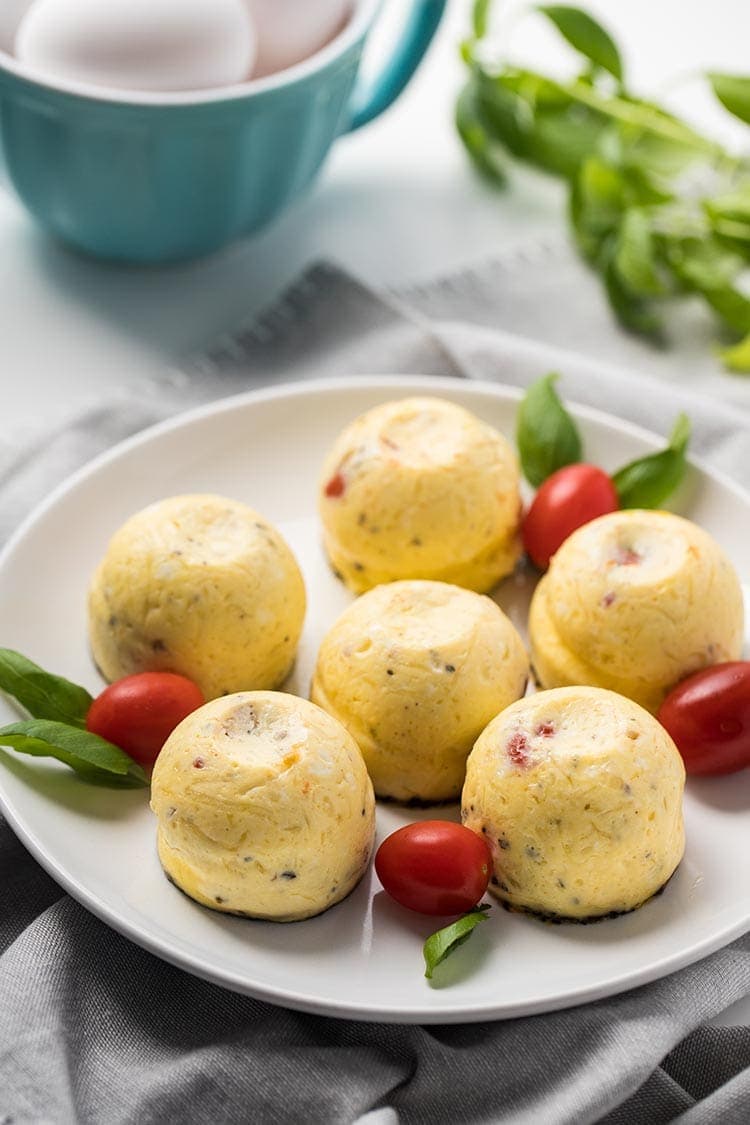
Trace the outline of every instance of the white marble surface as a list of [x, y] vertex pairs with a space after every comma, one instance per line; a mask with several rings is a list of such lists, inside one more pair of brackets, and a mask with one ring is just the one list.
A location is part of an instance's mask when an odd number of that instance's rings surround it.
[[[339, 142], [313, 192], [270, 229], [205, 261], [163, 270], [119, 269], [80, 258], [38, 232], [16, 199], [0, 192], [0, 299], [3, 348], [2, 386], [3, 443], [17, 442], [120, 388], [169, 377], [169, 368], [187, 352], [273, 298], [308, 262], [323, 257], [335, 259], [374, 284], [402, 285], [478, 261], [525, 241], [561, 230], [563, 195], [558, 183], [519, 170], [501, 195], [479, 181], [468, 165], [452, 126], [452, 106], [463, 75], [456, 46], [467, 25], [470, 0], [452, 0], [440, 34], [411, 88], [381, 120]], [[623, 45], [636, 87], [664, 94], [698, 123], [725, 134], [730, 143], [742, 143], [744, 131], [731, 127], [694, 80], [672, 87], [671, 77], [709, 68], [745, 73], [750, 12], [744, 0], [715, 0], [711, 5], [679, 0], [592, 0], [589, 6], [606, 20]], [[513, 34], [519, 51], [538, 65], [562, 66], [566, 52], [535, 17]], [[722, 1022], [750, 1022], [750, 1001], [734, 1008]], [[390, 0], [388, 18], [395, 18], [401, 0]]]

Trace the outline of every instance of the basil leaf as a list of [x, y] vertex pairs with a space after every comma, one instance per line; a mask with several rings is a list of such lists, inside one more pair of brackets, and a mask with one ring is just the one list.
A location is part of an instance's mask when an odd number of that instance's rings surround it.
[[581, 162], [596, 146], [604, 129], [609, 125], [608, 117], [596, 107], [583, 105], [563, 86], [528, 70], [507, 70], [498, 75], [488, 75], [477, 66], [478, 97], [487, 128], [512, 154], [548, 172], [570, 178], [575, 175]]
[[62, 677], [50, 674], [18, 652], [5, 648], [0, 648], [0, 688], [19, 702], [34, 718], [54, 720], [84, 728], [86, 716], [93, 699], [86, 689]]
[[728, 326], [742, 333], [750, 332], [750, 301], [736, 285], [745, 266], [745, 260], [737, 251], [726, 247], [720, 240], [710, 235], [685, 239], [673, 238], [667, 248], [670, 264], [676, 276], [691, 290], [700, 294]]
[[486, 920], [487, 912], [490, 908], [490, 904], [480, 904], [472, 910], [463, 915], [453, 923], [432, 934], [424, 943], [423, 952], [425, 963], [425, 977], [431, 980], [435, 968], [452, 952], [467, 941], [477, 924]]
[[750, 374], [750, 334], [734, 346], [723, 349], [720, 354], [725, 365], [729, 370], [739, 374]]
[[627, 329], [642, 334], [657, 337], [661, 334], [662, 324], [653, 312], [648, 299], [630, 287], [623, 279], [618, 268], [616, 255], [617, 243], [616, 239], [603, 256], [601, 263], [606, 292], [612, 309], [619, 322]]
[[134, 788], [149, 785], [143, 769], [121, 749], [96, 735], [65, 723], [42, 719], [33, 719], [0, 728], [0, 745], [6, 745], [22, 753], [37, 757], [52, 757], [71, 767], [88, 781], [119, 787]]
[[553, 386], [559, 377], [556, 373], [549, 373], [530, 386], [520, 404], [517, 419], [516, 437], [523, 474], [532, 486], [537, 487], [554, 472], [565, 465], [579, 461], [582, 454], [582, 442], [575, 422], [566, 410]]
[[691, 431], [690, 420], [682, 412], [676, 420], [666, 449], [631, 462], [621, 468], [612, 477], [622, 508], [658, 508], [663, 502], [680, 484], [686, 471], [686, 453]]
[[597, 157], [590, 157], [584, 161], [572, 185], [569, 202], [571, 220], [578, 245], [583, 255], [591, 262], [596, 262], [605, 241], [620, 225], [624, 204], [624, 184], [621, 176], [615, 168]]
[[731, 286], [708, 288], [700, 290], [704, 298], [707, 302], [728, 326], [739, 332], [745, 333], [750, 332], [750, 301], [742, 292]]
[[549, 18], [569, 44], [576, 50], [590, 60], [594, 65], [607, 71], [621, 83], [623, 76], [623, 68], [618, 48], [609, 33], [594, 19], [586, 12], [577, 7], [561, 5], [541, 5], [537, 10]]
[[475, 0], [472, 12], [472, 21], [473, 31], [475, 38], [480, 39], [486, 35], [488, 28], [489, 11], [491, 6], [492, 0]]
[[658, 254], [648, 213], [643, 208], [630, 208], [623, 216], [618, 233], [614, 255], [614, 266], [623, 283], [634, 292], [647, 296], [657, 296], [665, 294], [665, 286], [659, 274], [658, 263]]
[[750, 185], [746, 184], [736, 190], [719, 195], [704, 201], [704, 206], [708, 214], [713, 218], [719, 219], [732, 220], [745, 224], [750, 223]]
[[498, 184], [504, 183], [506, 178], [503, 148], [489, 131], [482, 117], [478, 96], [477, 82], [472, 78], [466, 85], [459, 96], [456, 106], [456, 127], [463, 142], [476, 167], [485, 177]]
[[743, 258], [736, 252], [725, 247], [720, 241], [705, 234], [699, 237], [688, 238], [680, 236], [670, 238], [667, 249], [670, 266], [681, 280], [691, 289], [700, 293], [714, 289], [721, 289], [733, 284], [744, 267]]
[[750, 125], [750, 77], [728, 75], [715, 72], [711, 72], [707, 76], [716, 97], [729, 112], [744, 122]]

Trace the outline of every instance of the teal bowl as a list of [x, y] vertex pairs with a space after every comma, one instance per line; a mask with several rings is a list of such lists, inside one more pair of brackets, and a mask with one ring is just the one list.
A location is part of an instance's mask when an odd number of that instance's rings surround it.
[[269, 223], [309, 187], [336, 138], [363, 125], [387, 108], [409, 81], [437, 27], [447, 0], [404, 0], [405, 18], [390, 52], [367, 82], [358, 74], [363, 48], [378, 14], [381, 0], [355, 0], [347, 26], [323, 49], [300, 64], [266, 78], [216, 90], [167, 94], [98, 89], [48, 80], [16, 61], [9, 52], [15, 28], [30, 0], [11, 0], [0, 20], [0, 90], [0, 135], [8, 176], [23, 203], [43, 227], [74, 246], [96, 257], [131, 263], [167, 263], [204, 255]]

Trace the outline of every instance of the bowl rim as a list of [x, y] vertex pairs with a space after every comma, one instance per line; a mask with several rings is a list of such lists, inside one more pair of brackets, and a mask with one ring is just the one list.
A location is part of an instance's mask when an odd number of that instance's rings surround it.
[[115, 103], [125, 106], [149, 107], [190, 106], [248, 99], [282, 88], [292, 86], [323, 70], [364, 37], [382, 4], [382, 0], [350, 0], [350, 13], [342, 27], [327, 44], [297, 64], [264, 77], [204, 90], [170, 91], [151, 91], [123, 89], [61, 79], [52, 79], [36, 68], [23, 64], [7, 51], [0, 49], [0, 75], [4, 72], [50, 92], [73, 96], [99, 103]]

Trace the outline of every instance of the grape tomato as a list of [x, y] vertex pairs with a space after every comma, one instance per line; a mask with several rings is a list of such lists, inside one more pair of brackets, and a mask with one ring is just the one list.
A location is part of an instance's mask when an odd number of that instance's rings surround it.
[[205, 702], [202, 692], [194, 682], [184, 676], [167, 672], [143, 672], [124, 677], [107, 686], [91, 705], [86, 718], [86, 729], [119, 746], [142, 766], [151, 767], [167, 738], [182, 719]]
[[657, 716], [674, 741], [684, 760], [687, 772], [695, 775], [724, 774], [750, 767], [750, 662], [736, 661], [709, 666], [691, 675], [677, 685], [668, 695], [662, 704]]
[[600, 516], [620, 509], [618, 495], [610, 477], [599, 467], [586, 463], [574, 463], [557, 470], [541, 484], [522, 522], [522, 537], [525, 550], [535, 565], [541, 569], [546, 569], [552, 556], [572, 532], [584, 524]]
[[492, 867], [491, 853], [483, 838], [464, 826], [449, 821], [431, 820], [407, 825], [388, 836], [379, 847], [375, 859], [376, 872], [387, 893], [403, 906], [424, 914], [443, 915], [460, 914], [474, 907], [486, 891]]

